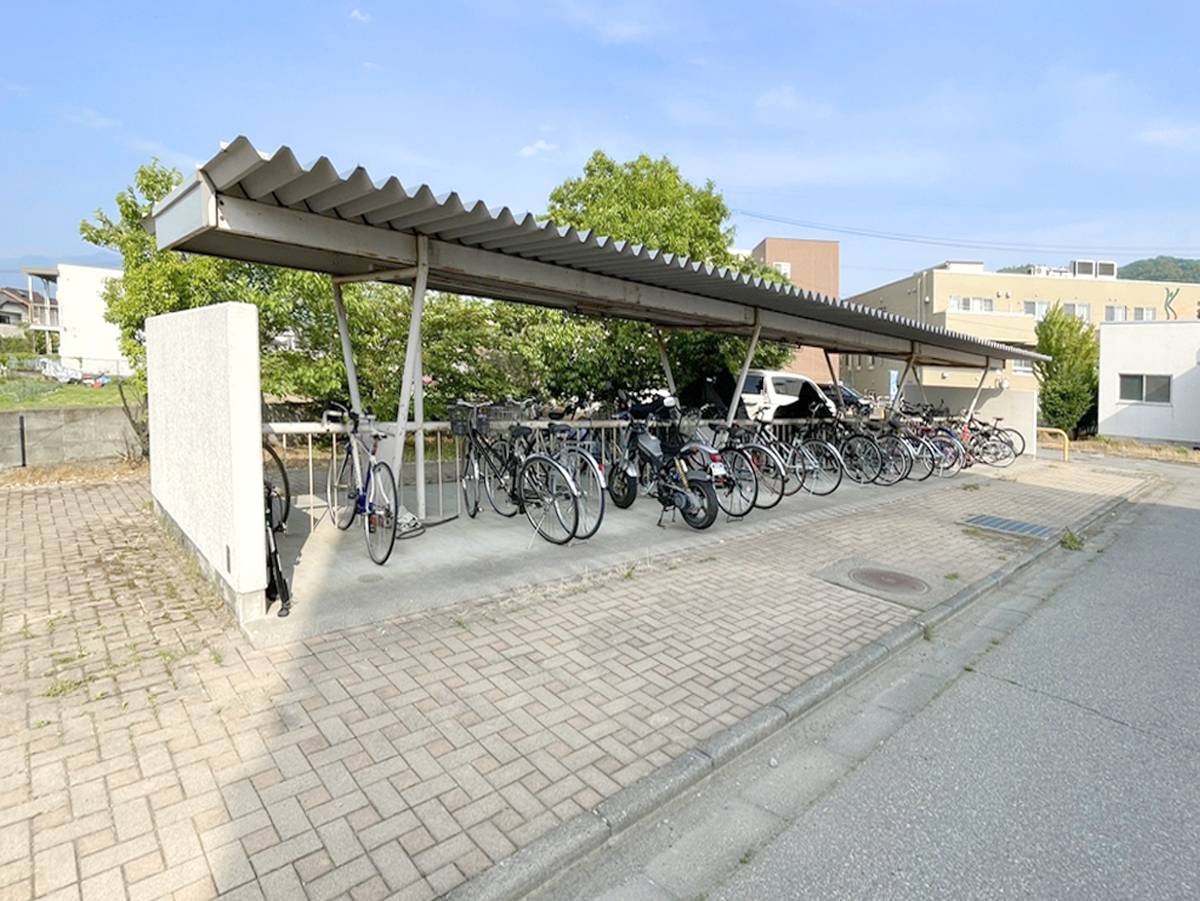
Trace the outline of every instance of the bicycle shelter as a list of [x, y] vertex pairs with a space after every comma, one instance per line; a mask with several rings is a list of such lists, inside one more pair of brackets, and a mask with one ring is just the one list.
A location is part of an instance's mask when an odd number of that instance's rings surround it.
[[[736, 384], [739, 396], [758, 340], [768, 339], [819, 347], [830, 353], [859, 353], [904, 360], [907, 368], [925, 365], [979, 369], [981, 389], [990, 370], [1008, 360], [1045, 360], [1035, 352], [980, 339], [875, 309], [851, 304], [645, 247], [538, 220], [534, 215], [462, 200], [458, 194], [435, 195], [428, 186], [406, 187], [395, 176], [375, 182], [362, 166], [342, 175], [325, 156], [303, 166], [288, 146], [266, 154], [240, 136], [199, 167], [192, 178], [155, 206], [149, 222], [160, 248], [319, 272], [330, 276], [352, 408], [362, 410], [342, 288], [346, 282], [379, 281], [412, 286], [412, 306], [397, 418], [396, 456], [403, 452], [403, 433], [415, 432], [416, 468], [424, 473], [424, 420], [421, 322], [426, 292], [436, 290], [557, 308], [584, 315], [630, 319], [669, 329], [703, 329], [747, 336], [750, 344]], [[416, 481], [416, 516], [427, 518], [424, 478]], [[665, 352], [662, 356], [667, 384], [674, 383]]]

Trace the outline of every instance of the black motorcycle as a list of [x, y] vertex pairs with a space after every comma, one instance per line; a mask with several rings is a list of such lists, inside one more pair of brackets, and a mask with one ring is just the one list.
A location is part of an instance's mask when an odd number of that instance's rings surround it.
[[718, 514], [717, 496], [709, 473], [687, 467], [684, 460], [692, 454], [698, 452], [716, 455], [716, 450], [693, 441], [665, 443], [651, 431], [648, 421], [653, 417], [667, 426], [668, 436], [678, 436], [678, 430], [670, 427], [678, 407], [674, 397], [664, 397], [647, 403], [631, 405], [628, 411], [617, 415], [629, 422], [622, 446], [608, 475], [608, 488], [614, 504], [627, 509], [636, 499], [639, 487], [662, 504], [659, 523], [668, 509], [677, 509], [687, 524], [694, 529], [705, 529], [712, 525]]

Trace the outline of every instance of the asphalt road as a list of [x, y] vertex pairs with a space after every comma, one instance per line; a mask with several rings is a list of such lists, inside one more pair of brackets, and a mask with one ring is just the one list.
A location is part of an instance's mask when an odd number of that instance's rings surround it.
[[708, 899], [1145, 898], [1200, 898], [1200, 475], [1175, 467], [1173, 492], [1139, 507], [1115, 539], [1009, 636], [894, 734], [808, 810], [705, 893]]

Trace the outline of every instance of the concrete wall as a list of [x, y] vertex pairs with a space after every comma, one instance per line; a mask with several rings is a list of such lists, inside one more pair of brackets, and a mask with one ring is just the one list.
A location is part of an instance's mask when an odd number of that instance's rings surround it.
[[71, 357], [71, 364], [87, 372], [99, 372], [128, 374], [131, 370], [119, 351], [119, 331], [115, 325], [106, 321], [104, 317], [106, 306], [103, 296], [104, 285], [111, 279], [121, 279], [123, 272], [118, 269], [63, 264], [58, 266], [57, 294], [61, 327], [59, 352], [65, 363]]
[[140, 447], [122, 407], [107, 408], [62, 408], [0, 413], [0, 469], [21, 466], [20, 422], [23, 417], [25, 428], [25, 453], [27, 465], [51, 465], [65, 463], [119, 459], [140, 452]]
[[205, 571], [222, 589], [241, 623], [265, 614], [265, 541], [262, 484], [261, 407], [257, 309], [250, 304], [228, 303], [152, 317], [146, 323], [151, 459], [151, 493], [160, 512], [198, 556]]
[[[1002, 426], [1014, 428], [1021, 432], [1026, 441], [1026, 455], [1037, 453], [1037, 433], [1038, 395], [1037, 391], [1027, 391], [984, 387], [975, 410], [980, 419], [990, 420], [996, 417], [1003, 417]], [[957, 414], [969, 407], [975, 389], [926, 385], [926, 394], [930, 402], [948, 407], [952, 414]], [[923, 400], [920, 388], [910, 381], [905, 390], [905, 396], [911, 403], [919, 403]]]
[[[1105, 323], [1100, 329], [1099, 433], [1105, 436], [1200, 444], [1200, 322], [1194, 321]], [[1154, 403], [1120, 400], [1119, 379], [1121, 374], [1134, 375], [1171, 375], [1171, 403]]]

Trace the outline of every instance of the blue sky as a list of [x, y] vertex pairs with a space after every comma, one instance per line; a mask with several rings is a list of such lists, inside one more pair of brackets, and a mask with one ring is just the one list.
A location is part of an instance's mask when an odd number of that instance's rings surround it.
[[363, 163], [375, 174], [540, 212], [551, 189], [599, 147], [620, 158], [667, 154], [694, 180], [713, 178], [733, 209], [798, 220], [974, 241], [1002, 241], [1055, 249], [1002, 251], [930, 246], [830, 234], [737, 214], [738, 246], [750, 247], [765, 235], [841, 238], [845, 295], [948, 257], [984, 259], [990, 266], [1095, 256], [1127, 261], [1159, 250], [1200, 256], [1197, 178], [1200, 173], [1200, 58], [1193, 47], [1200, 15], [1195, 4], [873, 2], [748, 3], [626, 2], [416, 2], [210, 3], [200, 5], [157, 2], [17, 4], [6, 10], [6, 64], [0, 71], [0, 197], [0, 283], [22, 282], [11, 270], [24, 262], [85, 257], [94, 250], [78, 241], [78, 220], [111, 201], [138, 165], [155, 155], [186, 170], [215, 153], [219, 141], [246, 133], [261, 149], [289, 143], [303, 160], [326, 154], [341, 168]]

